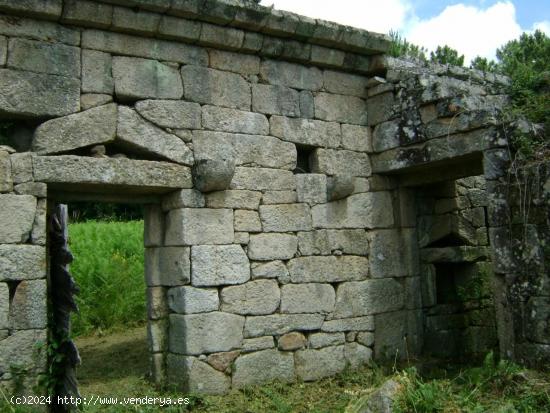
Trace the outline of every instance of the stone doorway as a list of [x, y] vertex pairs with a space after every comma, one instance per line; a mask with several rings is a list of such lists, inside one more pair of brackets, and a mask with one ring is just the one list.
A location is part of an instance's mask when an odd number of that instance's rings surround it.
[[436, 358], [468, 361], [481, 358], [488, 352], [497, 348], [498, 344], [496, 331], [492, 284], [493, 279], [488, 231], [486, 183], [484, 176], [471, 176], [418, 187], [416, 193], [418, 239], [422, 274], [424, 325], [424, 354]]
[[[161, 206], [161, 198], [165, 193], [172, 192], [174, 188], [129, 187], [118, 185], [76, 184], [72, 182], [66, 183], [56, 182], [48, 185], [47, 210], [47, 222], [51, 222], [52, 216], [60, 204], [72, 204], [83, 201], [90, 203], [126, 204], [141, 205], [143, 209], [143, 250], [144, 262], [142, 279], [143, 293], [146, 303], [145, 317], [148, 325], [143, 327], [143, 333], [132, 332], [135, 341], [126, 341], [124, 345], [138, 345], [146, 347], [140, 354], [148, 354], [148, 365], [142, 373], [147, 376], [154, 382], [159, 384], [164, 382], [165, 346], [167, 342], [167, 319], [166, 288], [161, 285], [165, 277], [175, 277], [174, 272], [179, 269], [180, 258], [173, 255], [169, 257], [159, 253], [164, 241], [164, 216]], [[55, 314], [55, 301], [52, 294], [52, 287], [59, 288], [52, 283], [52, 251], [49, 247], [53, 244], [49, 233], [47, 241], [48, 247], [48, 274], [50, 314]], [[78, 392], [75, 381], [71, 390], [71, 384], [75, 377], [71, 377], [71, 368], [65, 371], [67, 375], [60, 395], [76, 395]], [[126, 170], [129, 176], [136, 176], [140, 171]], [[70, 285], [63, 285], [67, 290], [66, 294], [71, 296]], [[50, 333], [55, 334], [57, 326], [50, 327]], [[184, 260], [188, 263], [188, 257], [180, 257]], [[73, 354], [68, 359], [79, 357]], [[77, 368], [76, 378], [80, 378]], [[75, 260], [79, 260], [76, 254]], [[89, 349], [86, 354], [90, 355]]]

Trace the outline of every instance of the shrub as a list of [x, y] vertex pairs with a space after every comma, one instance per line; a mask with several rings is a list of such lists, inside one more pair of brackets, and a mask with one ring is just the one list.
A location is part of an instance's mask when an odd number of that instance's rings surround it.
[[80, 293], [77, 297], [77, 302], [80, 308], [80, 314], [73, 316], [73, 335], [78, 335], [96, 330], [104, 330], [130, 324], [136, 324], [145, 320], [146, 307], [144, 273], [143, 221], [111, 222], [88, 221], [69, 225], [70, 247], [75, 259], [70, 269], [80, 289]]

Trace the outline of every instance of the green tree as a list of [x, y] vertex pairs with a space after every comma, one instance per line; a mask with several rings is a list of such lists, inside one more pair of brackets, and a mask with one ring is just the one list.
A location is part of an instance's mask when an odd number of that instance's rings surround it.
[[423, 47], [413, 44], [407, 41], [398, 31], [390, 30], [389, 34], [391, 41], [390, 47], [389, 54], [394, 57], [411, 57], [420, 59], [424, 61], [427, 60], [426, 56], [427, 50]]
[[480, 70], [486, 72], [495, 72], [498, 70], [498, 66], [496, 62], [480, 56], [477, 56], [472, 60], [470, 64], [470, 68]]
[[457, 50], [453, 49], [446, 45], [444, 46], [438, 46], [435, 52], [430, 52], [430, 61], [433, 62], [443, 64], [448, 64], [458, 66], [464, 66], [464, 55], [459, 55]]
[[545, 124], [546, 134], [550, 133], [550, 38], [538, 30], [532, 34], [523, 33], [520, 38], [509, 42], [497, 50], [497, 57], [500, 70], [505, 74], [510, 77], [512, 82], [509, 92], [516, 110], [533, 122]]

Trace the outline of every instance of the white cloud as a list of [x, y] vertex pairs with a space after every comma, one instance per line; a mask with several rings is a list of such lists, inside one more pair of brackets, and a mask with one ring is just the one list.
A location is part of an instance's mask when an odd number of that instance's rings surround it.
[[495, 50], [507, 42], [516, 38], [521, 34], [522, 30], [516, 20], [515, 7], [511, 2], [499, 2], [485, 9], [459, 4], [446, 7], [442, 13], [432, 18], [425, 20], [416, 20], [405, 34], [406, 38], [413, 43], [421, 45], [431, 50], [435, 50], [438, 45], [448, 45], [465, 55], [465, 64], [478, 55], [490, 58], [495, 58]]
[[275, 8], [294, 12], [299, 14], [331, 21], [364, 29], [376, 32], [386, 33], [391, 29], [401, 29], [406, 23], [410, 16], [412, 9], [408, 0], [340, 0], [336, 1], [332, 0], [263, 0], [261, 4], [267, 6], [274, 4]]
[[545, 33], [549, 36], [550, 36], [550, 21], [546, 20], [546, 21], [537, 22], [533, 24], [532, 31], [539, 30]]

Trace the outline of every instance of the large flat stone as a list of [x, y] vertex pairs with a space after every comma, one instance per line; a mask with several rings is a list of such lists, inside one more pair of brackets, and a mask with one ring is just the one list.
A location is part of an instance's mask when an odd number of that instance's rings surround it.
[[226, 287], [221, 290], [221, 310], [226, 312], [244, 315], [261, 315], [270, 314], [276, 311], [279, 306], [280, 300], [280, 291], [276, 280], [256, 280], [250, 281], [242, 285], [232, 286]]
[[185, 99], [195, 102], [220, 106], [244, 110], [250, 110], [251, 104], [251, 96], [250, 85], [240, 75], [202, 67], [198, 66], [188, 65], [181, 69], [185, 92]]
[[169, 347], [171, 352], [179, 354], [192, 355], [197, 355], [208, 353], [222, 352], [240, 348], [243, 340], [243, 329], [245, 318], [238, 315], [220, 312], [210, 312], [212, 313], [182, 315], [170, 314]]
[[319, 146], [333, 148], [340, 146], [341, 136], [340, 124], [333, 122], [327, 122], [316, 120], [297, 118], [291, 118], [280, 116], [271, 116], [270, 121], [270, 131], [271, 135], [275, 136], [287, 141], [304, 145]]
[[295, 117], [300, 115], [300, 95], [296, 90], [283, 86], [279, 86], [260, 84], [252, 84], [252, 110], [256, 112], [272, 115], [281, 115]]
[[8, 244], [21, 243], [26, 242], [30, 235], [34, 222], [37, 204], [36, 198], [29, 195], [22, 195], [2, 194], [0, 197], [0, 210], [3, 212], [0, 216], [0, 243]]
[[0, 65], [4, 66], [6, 62], [7, 56], [7, 38], [4, 36], [0, 36]]
[[194, 189], [185, 189], [176, 191], [163, 197], [162, 202], [162, 210], [165, 211], [182, 208], [200, 208], [205, 206], [205, 199], [202, 193]]
[[405, 295], [404, 288], [402, 284], [392, 279], [374, 279], [365, 281], [341, 283], [336, 290], [336, 304], [334, 312], [334, 318], [343, 318], [356, 317], [399, 310], [402, 309], [405, 303]]
[[328, 314], [334, 310], [335, 296], [334, 288], [329, 284], [307, 283], [305, 284], [291, 284], [283, 285], [281, 289], [281, 313], [315, 313]]
[[[46, 21], [42, 19], [24, 18], [11, 15], [2, 15], [0, 18], [0, 34], [12, 37], [20, 37], [29, 38], [49, 42], [57, 42], [75, 46], [80, 45], [80, 30], [69, 28], [62, 26], [55, 22]], [[28, 7], [29, 3], [15, 0], [9, 1], [10, 5]], [[46, 4], [47, 2], [42, 0], [38, 0], [34, 3]], [[25, 15], [30, 17], [31, 13], [27, 8]], [[61, 8], [59, 0], [52, 0], [58, 3]], [[4, 3], [9, 0], [4, 0]]]
[[282, 261], [271, 261], [269, 262], [259, 262], [253, 263], [251, 268], [252, 272], [252, 279], [265, 278], [275, 278], [289, 280], [289, 274], [287, 269], [285, 265]]
[[338, 332], [336, 333], [314, 333], [309, 335], [308, 340], [308, 344], [309, 348], [316, 349], [331, 346], [342, 345], [346, 343], [345, 332]]
[[57, 20], [61, 14], [63, 5], [62, 0], [28, 0], [24, 1], [12, 0], [2, 0], [0, 3], [0, 10], [4, 12], [19, 14], [23, 13], [30, 16], [51, 20]]
[[354, 151], [367, 152], [372, 152], [372, 143], [371, 130], [369, 127], [354, 125], [342, 124], [342, 146], [346, 149]]
[[344, 346], [331, 346], [319, 350], [311, 349], [301, 350], [297, 351], [295, 355], [296, 373], [298, 377], [305, 381], [312, 381], [331, 376], [343, 371], [347, 363], [344, 356]]
[[313, 227], [317, 228], [378, 228], [391, 227], [394, 222], [391, 196], [389, 192], [371, 192], [367, 193], [354, 194], [343, 200], [312, 206]]
[[113, 141], [115, 138], [117, 127], [117, 104], [109, 104], [78, 113], [55, 119], [50, 120], [41, 124], [36, 130], [34, 136], [32, 146], [32, 151], [41, 154], [51, 154], [60, 153], [88, 146], [107, 143]]
[[79, 78], [81, 69], [80, 62], [80, 52], [79, 48], [58, 43], [52, 43], [16, 38], [10, 40], [8, 46], [8, 57], [7, 66], [19, 70], [27, 70], [33, 72], [44, 73], [75, 78]]
[[328, 175], [341, 175], [367, 177], [371, 175], [371, 167], [368, 155], [364, 153], [345, 150], [338, 150], [318, 148], [313, 153], [310, 158], [312, 172], [322, 173]]
[[367, 106], [365, 101], [359, 98], [350, 96], [340, 95], [325, 93], [319, 93], [314, 97], [315, 105], [315, 117], [327, 121], [332, 121], [360, 125], [367, 125]]
[[320, 89], [323, 84], [322, 72], [318, 68], [305, 66], [291, 63], [269, 60], [267, 60], [261, 63], [260, 72], [260, 76], [270, 84], [275, 85], [289, 86], [298, 89], [303, 89], [315, 91]]
[[[9, 326], [8, 322], [9, 308], [10, 297], [8, 285], [7, 283], [0, 283], [0, 330], [8, 330]], [[1, 342], [1, 337], [0, 340]]]
[[190, 282], [190, 249], [187, 247], [161, 247], [159, 248], [150, 248], [146, 249], [146, 269], [147, 281], [149, 286], [176, 286], [186, 284]]
[[203, 131], [195, 131], [193, 134], [193, 146], [196, 159], [234, 159], [236, 165], [260, 166], [270, 168], [278, 168], [292, 170], [296, 167], [297, 155], [296, 147], [292, 143], [285, 142], [273, 137], [256, 135]]
[[318, 204], [327, 202], [327, 177], [323, 174], [304, 173], [304, 174], [296, 174], [297, 198], [298, 202], [302, 203], [306, 203], [310, 205]]
[[155, 60], [120, 56], [115, 56], [112, 61], [113, 73], [115, 84], [115, 92], [118, 98], [123, 101], [132, 101], [140, 99], [154, 98], [159, 99], [180, 99], [183, 94], [183, 86], [177, 68], [161, 63]]
[[192, 188], [192, 183], [190, 171], [188, 167], [171, 163], [163, 162], [108, 158], [102, 159], [97, 158], [66, 155], [67, 156], [33, 156], [34, 175], [35, 181], [49, 183], [78, 184], [79, 188], [91, 186], [101, 188], [105, 191], [105, 186], [120, 189], [138, 189], [142, 191], [149, 191], [185, 188]]
[[210, 193], [206, 195], [206, 206], [210, 208], [229, 208], [236, 209], [257, 210], [262, 197], [262, 193], [258, 191], [238, 190], [227, 190], [225, 191], [218, 191]]
[[366, 278], [368, 274], [368, 259], [364, 257], [354, 256], [311, 256], [307, 257], [301, 257], [295, 258], [289, 261], [287, 266], [290, 274], [291, 281], [295, 283], [320, 282], [328, 282], [328, 283], [345, 281], [362, 280]]
[[321, 327], [321, 331], [326, 332], [332, 333], [336, 332], [357, 331], [374, 331], [374, 316], [364, 316], [362, 317], [357, 317], [353, 318], [341, 319], [328, 320], [323, 323]]
[[[378, 314], [374, 316], [375, 328], [375, 336], [374, 351], [376, 359], [390, 359], [394, 360], [396, 357], [404, 360], [408, 354], [418, 354], [422, 347], [422, 335], [423, 329], [422, 314], [422, 310], [416, 311], [400, 311], [389, 313]], [[436, 344], [439, 351], [444, 351], [449, 350], [450, 343], [456, 343], [456, 337], [448, 341], [440, 338], [438, 343]], [[431, 343], [427, 343], [426, 348]]]
[[3, 354], [0, 358], [0, 371], [5, 372], [9, 372], [14, 365], [24, 369], [33, 374], [37, 374], [46, 371], [46, 364], [47, 356], [46, 352], [47, 336], [47, 330], [43, 329], [39, 330], [32, 329], [16, 331], [5, 339], [0, 341], [0, 354]]
[[259, 215], [257, 211], [245, 210], [235, 210], [234, 215], [234, 223], [235, 231], [242, 232], [246, 232], [257, 233], [262, 231], [262, 227], [260, 221]]
[[169, 211], [167, 215], [167, 230], [165, 236], [165, 241], [166, 245], [189, 245], [212, 244], [228, 244], [232, 243], [234, 239], [233, 222], [233, 211], [229, 209], [182, 208]]
[[307, 331], [318, 330], [321, 326], [325, 316], [320, 314], [272, 314], [274, 315], [256, 316], [250, 316], [246, 318], [244, 333], [245, 338], [265, 336], [268, 335], [281, 335], [293, 331]]
[[18, 281], [45, 278], [46, 274], [46, 255], [45, 248], [41, 246], [27, 245], [0, 245], [0, 281]]
[[321, 230], [306, 232], [298, 232], [298, 245], [301, 256], [318, 255], [332, 255], [336, 250], [345, 254], [354, 255], [367, 256], [369, 251], [369, 244], [366, 230], [359, 229], [355, 230]]
[[218, 371], [206, 363], [195, 357], [191, 357], [172, 354], [168, 354], [166, 361], [168, 383], [175, 385], [183, 391], [196, 394], [198, 393], [202, 394], [221, 395], [226, 393], [230, 390], [231, 382], [230, 378], [223, 373]]
[[167, 297], [168, 301], [168, 305], [171, 310], [177, 313], [186, 314], [201, 313], [205, 313], [219, 310], [219, 299], [217, 289], [197, 288], [189, 286], [182, 286], [169, 289]]
[[291, 382], [295, 380], [294, 371], [294, 358], [292, 353], [282, 352], [275, 350], [264, 350], [249, 354], [241, 355], [235, 362], [232, 383], [234, 388], [240, 388], [245, 386], [263, 384], [277, 380], [287, 382]]
[[87, 93], [104, 93], [102, 94], [112, 95], [115, 85], [112, 72], [112, 58], [110, 54], [97, 51], [84, 49], [82, 52], [82, 92]]
[[205, 105], [202, 109], [202, 126], [206, 129], [218, 131], [259, 135], [268, 135], [269, 131], [269, 123], [266, 117], [262, 114], [234, 109]]
[[248, 259], [245, 253], [240, 245], [234, 245], [214, 246], [205, 245], [192, 247], [192, 286], [210, 286], [240, 284], [244, 283], [250, 279], [250, 267]]
[[297, 195], [296, 191], [292, 190], [277, 190], [273, 191], [267, 190], [263, 193], [262, 200], [262, 204], [266, 205], [281, 204], [297, 203]]
[[1, 150], [0, 153], [0, 193], [7, 192], [12, 192], [13, 188], [12, 166], [10, 158], [10, 154], [6, 151]]
[[356, 369], [366, 365], [371, 361], [372, 357], [373, 351], [369, 348], [357, 343], [346, 343], [344, 347], [344, 355], [347, 362], [351, 369]]
[[297, 251], [297, 240], [296, 236], [289, 234], [265, 233], [263, 234], [251, 235], [248, 250], [249, 259], [262, 261], [279, 260], [284, 260], [293, 258]]
[[410, 276], [416, 275], [419, 270], [419, 259], [418, 244], [415, 229], [402, 229], [401, 231], [395, 230], [380, 230], [374, 231], [369, 234], [370, 240], [370, 264], [371, 276], [374, 278], [391, 277]]
[[129, 55], [171, 62], [186, 64], [208, 65], [208, 55], [205, 49], [183, 43], [129, 35], [114, 32], [94, 30], [84, 30], [82, 34], [82, 48], [99, 50], [117, 55]]
[[48, 312], [47, 309], [47, 287], [45, 278], [40, 280], [25, 280], [18, 283], [10, 302], [9, 323], [10, 329], [18, 330], [29, 329], [46, 329]]
[[135, 107], [138, 113], [144, 118], [162, 128], [185, 129], [201, 129], [201, 108], [199, 104], [190, 102], [171, 100], [144, 100], [136, 103]]
[[362, 98], [366, 98], [367, 94], [367, 84], [368, 78], [364, 76], [360, 76], [352, 74], [333, 71], [331, 70], [325, 70], [323, 73], [324, 87], [326, 91], [337, 94], [361, 97]]
[[259, 209], [263, 230], [265, 232], [281, 232], [306, 231], [311, 229], [311, 218], [310, 209], [307, 204], [283, 204], [281, 205], [261, 205]]
[[295, 189], [295, 182], [294, 175], [291, 171], [267, 168], [237, 167], [230, 185], [230, 189], [239, 189], [260, 191], [269, 190], [283, 191]]
[[242, 352], [250, 352], [274, 348], [275, 346], [274, 340], [273, 336], [264, 336], [260, 337], [244, 339], [243, 343]]
[[136, 112], [129, 108], [124, 106], [119, 106], [118, 113], [117, 140], [116, 140], [119, 145], [125, 146], [134, 151], [145, 154], [157, 156], [182, 164], [190, 166], [194, 164], [193, 153], [183, 141], [175, 135], [166, 132], [143, 119]]
[[238, 73], [245, 75], [253, 75], [259, 73], [260, 59], [258, 56], [248, 55], [240, 53], [229, 52], [220, 50], [213, 49], [208, 51], [210, 59], [209, 62], [211, 67], [216, 69]]
[[16, 70], [0, 69], [0, 115], [13, 116], [29, 118], [47, 118], [63, 116], [77, 112], [80, 108], [80, 81], [75, 78], [46, 74], [34, 73]]

